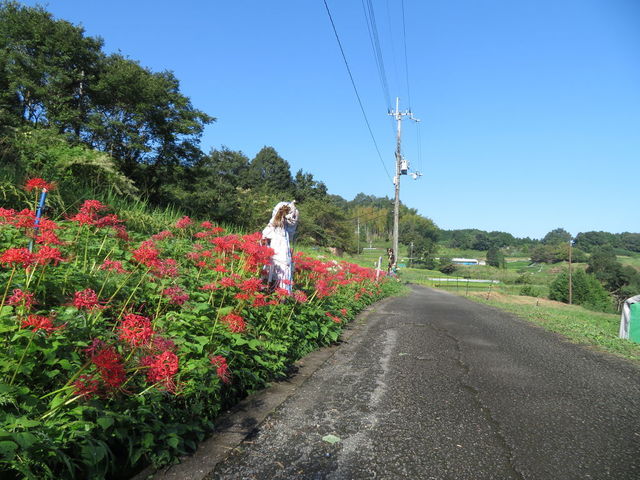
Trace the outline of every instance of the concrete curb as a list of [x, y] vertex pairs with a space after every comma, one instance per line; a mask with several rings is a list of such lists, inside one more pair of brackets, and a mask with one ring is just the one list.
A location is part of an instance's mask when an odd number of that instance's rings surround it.
[[[255, 434], [263, 421], [284, 402], [339, 349], [340, 343], [328, 347], [324, 347], [311, 353], [293, 364], [298, 368], [297, 373], [289, 379], [271, 384], [269, 387], [246, 398], [233, 408], [220, 416], [216, 422], [212, 436], [201, 443], [193, 455], [181, 459], [181, 463], [159, 470], [148, 467], [130, 480], [202, 480], [222, 461], [247, 438]], [[364, 309], [343, 331], [340, 340], [341, 344], [347, 341], [365, 325], [369, 316], [393, 297], [388, 297]]]

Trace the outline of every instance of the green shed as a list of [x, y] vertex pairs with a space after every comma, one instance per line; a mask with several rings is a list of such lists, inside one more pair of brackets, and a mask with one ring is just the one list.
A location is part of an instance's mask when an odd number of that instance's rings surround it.
[[626, 300], [623, 305], [621, 319], [619, 336], [635, 342], [640, 343], [640, 295], [637, 295]]

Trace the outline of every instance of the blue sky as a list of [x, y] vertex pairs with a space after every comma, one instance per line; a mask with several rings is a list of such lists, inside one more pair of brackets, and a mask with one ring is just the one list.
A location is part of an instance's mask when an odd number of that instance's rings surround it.
[[[539, 238], [558, 226], [574, 234], [592, 230], [640, 232], [640, 2], [633, 0], [372, 0], [390, 97], [399, 96], [401, 109], [411, 108], [421, 125], [403, 122], [403, 152], [413, 169], [424, 173], [420, 180], [402, 177], [401, 200], [443, 228], [480, 228]], [[358, 192], [393, 197], [393, 185], [381, 162], [362, 115], [322, 0], [224, 1], [111, 0], [107, 2], [54, 0], [41, 4], [56, 17], [84, 26], [87, 34], [104, 38], [106, 52], [118, 51], [154, 71], [171, 70], [180, 79], [182, 92], [191, 98], [193, 105], [218, 119], [206, 130], [202, 144], [203, 151], [226, 146], [252, 157], [265, 145], [273, 146], [290, 164], [293, 174], [300, 168], [327, 184], [330, 192], [351, 200]], [[327, 0], [362, 102], [388, 173], [394, 173], [395, 135], [365, 19], [363, 0]]]

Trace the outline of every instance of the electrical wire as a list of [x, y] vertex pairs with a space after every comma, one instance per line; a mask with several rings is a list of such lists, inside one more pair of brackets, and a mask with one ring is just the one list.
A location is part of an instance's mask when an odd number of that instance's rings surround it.
[[342, 55], [350, 79], [362, 113], [369, 132], [372, 139], [380, 161], [390, 181], [393, 181], [384, 162], [374, 135], [365, 111], [352, 74], [341, 42], [334, 22], [328, 5], [326, 0], [323, 0], [326, 10]]
[[405, 68], [407, 94], [409, 109], [411, 109], [411, 99], [409, 81], [408, 58], [407, 53], [406, 30], [405, 17], [404, 0], [401, 0], [402, 15], [403, 35], [404, 46]]
[[[391, 103], [391, 97], [389, 91], [389, 86], [381, 47], [379, 37], [378, 30], [373, 7], [371, 0], [367, 0], [367, 6], [365, 6], [365, 0], [362, 1], [363, 10], [373, 53], [377, 68], [384, 100], [385, 106], [390, 111]], [[394, 119], [389, 115], [390, 126], [393, 134], [395, 134]]]

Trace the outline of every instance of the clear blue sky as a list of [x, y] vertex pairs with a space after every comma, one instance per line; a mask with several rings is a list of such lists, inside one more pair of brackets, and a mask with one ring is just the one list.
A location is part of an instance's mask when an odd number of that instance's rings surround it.
[[[404, 0], [406, 38], [403, 34], [401, 0], [372, 0], [391, 98], [400, 97], [401, 109], [410, 108], [421, 121], [420, 127], [403, 121], [403, 154], [424, 176], [418, 181], [402, 176], [401, 200], [443, 228], [480, 228], [539, 238], [558, 226], [574, 234], [591, 230], [640, 232], [640, 2], [635, 0]], [[378, 156], [359, 107], [322, 0], [233, 1], [211, 0], [138, 0], [98, 2], [83, 0], [53, 0], [42, 5], [57, 17], [83, 26], [87, 34], [104, 38], [106, 52], [118, 51], [154, 71], [171, 70], [180, 79], [182, 92], [191, 98], [194, 106], [218, 118], [203, 135], [203, 151], [224, 146], [252, 157], [265, 145], [273, 146], [291, 165], [293, 174], [300, 168], [327, 184], [330, 192], [351, 200], [358, 192], [393, 197], [393, 185]], [[368, 118], [388, 172], [394, 173], [395, 136], [368, 32], [362, 0], [327, 0]]]

